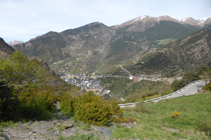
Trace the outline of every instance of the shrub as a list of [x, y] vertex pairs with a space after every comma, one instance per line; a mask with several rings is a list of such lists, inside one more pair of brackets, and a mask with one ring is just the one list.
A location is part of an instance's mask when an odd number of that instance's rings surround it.
[[204, 90], [211, 91], [211, 83], [206, 84], [208, 85], [203, 86], [203, 88]]
[[70, 94], [64, 94], [62, 97], [61, 102], [60, 109], [65, 112], [67, 112], [71, 114], [74, 113], [73, 108], [73, 103], [72, 98]]
[[113, 117], [113, 121], [117, 123], [129, 123], [129, 121], [125, 118]]
[[58, 96], [53, 94], [45, 87], [40, 88], [36, 87], [31, 88], [30, 86], [29, 88], [27, 88], [19, 89], [18, 98], [19, 99], [22, 111], [22, 115], [20, 115], [24, 118], [35, 118], [40, 119], [45, 116], [42, 116], [47, 113], [47, 110], [53, 112], [53, 108], [54, 108], [53, 104], [57, 101], [59, 100]]
[[62, 97], [61, 104], [61, 110], [68, 113], [73, 113], [74, 115], [74, 119], [79, 120], [81, 120], [85, 122], [94, 124], [95, 125], [101, 126], [105, 125], [110, 122], [111, 118], [112, 120], [112, 115], [119, 114], [117, 113], [122, 113], [122, 111], [118, 105], [116, 101], [105, 101], [101, 99], [98, 95], [96, 95], [92, 92], [88, 92], [86, 95], [82, 96], [75, 97], [73, 98], [69, 95], [65, 95]]
[[12, 120], [18, 118], [19, 114], [19, 112], [21, 112], [17, 95], [15, 93], [14, 88], [7, 85], [7, 82], [3, 81], [0, 81], [0, 121], [5, 121]]
[[130, 123], [138, 122], [137, 121], [137, 119], [131, 116], [127, 119]]
[[175, 117], [173, 118], [180, 116], [180, 113], [179, 113], [175, 111], [175, 112], [172, 113], [173, 116], [171, 117]]

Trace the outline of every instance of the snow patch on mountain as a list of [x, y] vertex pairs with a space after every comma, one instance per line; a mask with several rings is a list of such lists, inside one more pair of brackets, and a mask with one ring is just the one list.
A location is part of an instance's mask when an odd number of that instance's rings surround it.
[[207, 19], [208, 18], [202, 18], [197, 20], [199, 26], [204, 26], [204, 24]]
[[147, 17], [146, 15], [144, 16], [142, 16], [135, 19], [132, 21], [135, 22], [141, 20]]
[[25, 42], [21, 41], [13, 39], [14, 40], [12, 40], [6, 43], [11, 46], [17, 45]]

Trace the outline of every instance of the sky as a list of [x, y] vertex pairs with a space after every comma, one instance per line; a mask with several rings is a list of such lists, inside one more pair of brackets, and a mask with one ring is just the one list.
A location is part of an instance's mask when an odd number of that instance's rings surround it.
[[26, 42], [31, 39], [44, 34], [50, 31], [54, 31], [59, 32], [69, 29], [73, 29], [93, 22], [101, 22], [108, 26], [118, 25], [122, 23], [140, 16], [147, 15], [154, 17], [158, 17], [164, 15], [168, 15], [174, 18], [178, 19], [182, 19], [188, 17], [192, 17], [196, 19], [205, 18], [211, 17], [211, 0], [0, 0], [0, 37], [4, 39], [7, 42], [13, 39], [20, 40]]

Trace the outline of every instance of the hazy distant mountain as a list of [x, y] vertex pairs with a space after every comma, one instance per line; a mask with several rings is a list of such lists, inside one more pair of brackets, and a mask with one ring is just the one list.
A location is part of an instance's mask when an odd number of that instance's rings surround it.
[[189, 70], [198, 70], [201, 66], [206, 64], [210, 65], [211, 63], [211, 30], [207, 29], [203, 29], [199, 31], [184, 38], [174, 42], [168, 44], [160, 48], [153, 52], [149, 52], [142, 57], [137, 64], [136, 63], [134, 67], [128, 67], [129, 70], [133, 71], [133, 73], [140, 73], [144, 72], [151, 73], [161, 73], [169, 76], [173, 76], [179, 74], [183, 74], [181, 73], [186, 72]]
[[9, 46], [8, 45], [1, 37], [0, 39], [0, 59], [4, 59], [5, 58], [10, 54], [14, 52], [14, 49]]
[[124, 64], [129, 63], [134, 60], [138, 60], [141, 56], [149, 50], [160, 47], [170, 42], [180, 39], [197, 31], [201, 29], [206, 27], [211, 28], [210, 18], [203, 21], [203, 24], [198, 24], [198, 22], [193, 19], [189, 20], [181, 20], [175, 19], [166, 15], [159, 17], [142, 16], [118, 25], [110, 27], [98, 22], [91, 23], [81, 27], [74, 29], [70, 29], [59, 33], [55, 32], [50, 32], [43, 35], [30, 40], [28, 42], [24, 43], [14, 46], [14, 48], [19, 50], [23, 53], [25, 53], [29, 56], [41, 60], [46, 61], [54, 70], [59, 69], [65, 69], [69, 70], [73, 72], [81, 73], [100, 72], [107, 72], [111, 70], [116, 66], [120, 64]]
[[17, 45], [25, 42], [17, 40], [16, 40], [12, 40], [6, 43], [11, 46]]
[[198, 20], [191, 18], [193, 17], [187, 17], [189, 18], [181, 19], [180, 22], [194, 26], [201, 27], [205, 27], [210, 25], [211, 23], [211, 18], [203, 19], [196, 19]]

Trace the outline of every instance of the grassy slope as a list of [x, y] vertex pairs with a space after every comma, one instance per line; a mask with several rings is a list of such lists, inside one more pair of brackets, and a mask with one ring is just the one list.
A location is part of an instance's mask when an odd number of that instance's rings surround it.
[[[144, 113], [136, 113], [131, 110], [125, 112], [125, 117], [133, 116], [139, 119], [140, 125], [130, 128], [122, 127], [116, 128], [112, 136], [116, 138], [121, 138], [125, 139], [134, 138], [145, 139], [143, 138], [154, 139], [209, 139], [205, 132], [199, 130], [204, 128], [204, 126], [208, 126], [210, 132], [211, 116], [211, 107], [210, 109], [211, 101], [211, 93], [206, 94], [200, 94], [196, 95], [177, 98], [166, 100], [161, 101], [156, 104], [152, 103], [146, 104], [153, 113], [152, 114]], [[180, 116], [175, 118], [171, 117], [175, 110], [180, 113]], [[171, 132], [166, 129], [170, 129], [170, 128], [179, 130], [179, 132]]]
[[150, 94], [158, 94], [165, 95], [172, 92], [173, 91], [170, 86], [165, 85], [163, 82], [159, 81], [155, 82], [153, 81], [143, 80], [139, 82], [132, 82], [134, 81], [127, 78], [102, 78], [101, 81], [103, 85], [111, 91], [110, 94], [111, 94], [116, 97], [116, 96], [127, 97], [127, 102], [132, 102], [137, 101], [146, 96], [150, 96]]

